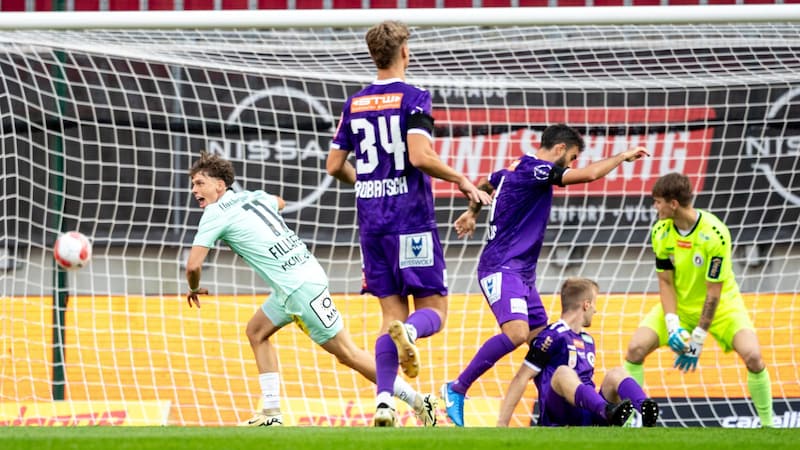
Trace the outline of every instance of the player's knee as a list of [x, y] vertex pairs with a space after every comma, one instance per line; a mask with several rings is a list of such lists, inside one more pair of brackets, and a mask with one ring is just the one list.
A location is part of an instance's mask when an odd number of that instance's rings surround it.
[[757, 348], [753, 348], [740, 354], [740, 355], [748, 370], [753, 373], [758, 373], [762, 371], [765, 367], [760, 350]]
[[629, 375], [627, 373], [623, 367], [614, 367], [606, 372], [605, 379], [609, 381], [612, 385], [616, 386]]
[[515, 347], [518, 347], [527, 342], [528, 334], [528, 330], [524, 328], [515, 328], [510, 330], [505, 331], [505, 334]]
[[634, 339], [630, 341], [628, 346], [625, 358], [628, 362], [636, 364], [642, 364], [650, 351], [648, 347], [642, 342]]

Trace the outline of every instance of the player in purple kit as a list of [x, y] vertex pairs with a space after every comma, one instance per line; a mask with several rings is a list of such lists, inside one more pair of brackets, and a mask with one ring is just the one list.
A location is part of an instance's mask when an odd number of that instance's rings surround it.
[[654, 426], [658, 416], [658, 404], [644, 393], [639, 384], [620, 367], [608, 370], [598, 392], [593, 381], [596, 352], [594, 339], [582, 329], [589, 326], [595, 313], [598, 287], [594, 281], [582, 278], [570, 278], [563, 283], [560, 292], [562, 312], [560, 320], [551, 324], [539, 333], [531, 344], [523, 364], [510, 384], [500, 409], [498, 426], [507, 426], [528, 381], [533, 378], [539, 394], [539, 426], [552, 426], [625, 425], [635, 408], [641, 412], [643, 426]]
[[[375, 426], [396, 426], [397, 420], [392, 392], [399, 365], [407, 376], [416, 377], [419, 370], [419, 357], [414, 341], [440, 331], [447, 314], [447, 292], [443, 254], [436, 226], [430, 176], [455, 183], [473, 204], [489, 204], [489, 195], [479, 190], [465, 177], [443, 163], [433, 149], [432, 138], [434, 123], [431, 113], [431, 97], [429, 92], [405, 83], [405, 72], [410, 60], [407, 25], [388, 20], [370, 28], [365, 36], [369, 52], [377, 68], [377, 80], [346, 100], [327, 160], [327, 171], [341, 181], [355, 185], [364, 278], [363, 292], [379, 297], [383, 316], [381, 328], [375, 345], [377, 373], [377, 407], [374, 419]], [[425, 425], [435, 425], [435, 395], [426, 395], [424, 401], [432, 403], [431, 416], [425, 419]], [[414, 313], [409, 315], [408, 295], [414, 298]], [[347, 160], [350, 152], [355, 152], [355, 167]]]
[[[514, 161], [508, 168], [496, 172], [479, 185], [479, 189], [495, 195], [489, 215], [489, 230], [487, 243], [481, 254], [477, 271], [480, 287], [502, 331], [485, 342], [467, 366], [455, 380], [444, 384], [441, 390], [449, 418], [457, 426], [464, 426], [464, 402], [467, 391], [474, 382], [504, 356], [534, 337], [547, 324], [547, 316], [535, 285], [537, 261], [543, 243], [553, 198], [553, 187], [594, 181], [606, 175], [623, 162], [630, 162], [649, 155], [645, 148], [637, 147], [579, 169], [569, 169], [584, 147], [583, 138], [576, 130], [563, 124], [547, 127], [542, 134], [540, 148], [535, 155], [527, 154]], [[469, 208], [454, 223], [459, 237], [472, 235], [481, 206], [479, 202], [470, 202]]]

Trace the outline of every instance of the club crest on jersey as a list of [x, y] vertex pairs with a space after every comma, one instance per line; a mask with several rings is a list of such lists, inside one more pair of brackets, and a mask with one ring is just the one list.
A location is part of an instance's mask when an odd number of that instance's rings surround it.
[[400, 235], [400, 245], [399, 264], [400, 268], [415, 267], [428, 267], [433, 266], [433, 248], [432, 250], [433, 241], [431, 232], [425, 232], [406, 235]]
[[698, 253], [693, 256], [693, 264], [697, 267], [702, 267], [704, 263], [704, 259], [702, 255]]
[[489, 304], [492, 305], [500, 299], [501, 293], [502, 273], [498, 272], [485, 277], [480, 280], [480, 285]]

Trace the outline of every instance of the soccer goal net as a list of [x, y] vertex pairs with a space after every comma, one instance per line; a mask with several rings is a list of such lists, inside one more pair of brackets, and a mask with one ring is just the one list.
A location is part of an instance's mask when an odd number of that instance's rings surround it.
[[[202, 285], [210, 290], [199, 310], [186, 305], [185, 259], [202, 212], [190, 194], [188, 168], [204, 149], [234, 162], [238, 189], [262, 189], [288, 200], [283, 216], [327, 269], [346, 326], [358, 345], [372, 351], [380, 321], [377, 299], [360, 295], [361, 268], [353, 190], [326, 175], [325, 158], [345, 98], [373, 80], [374, 69], [364, 44], [364, 26], [295, 27], [153, 28], [153, 23], [85, 30], [12, 30], [6, 21], [0, 35], [0, 187], [0, 420], [4, 423], [161, 423], [187, 425], [232, 425], [260, 407], [257, 372], [244, 325], [271, 290], [223, 244], [212, 250], [202, 271]], [[734, 267], [769, 367], [778, 426], [799, 426], [800, 396], [800, 294], [800, 25], [791, 22], [749, 23], [747, 14], [734, 23], [429, 26], [412, 25], [408, 81], [431, 91], [436, 122], [435, 149], [443, 160], [475, 182], [536, 147], [543, 128], [562, 121], [584, 132], [587, 146], [576, 163], [577, 168], [638, 144], [649, 148], [651, 158], [621, 166], [602, 181], [557, 190], [538, 270], [538, 286], [551, 319], [560, 315], [555, 292], [566, 277], [580, 275], [598, 280], [602, 293], [598, 315], [590, 330], [598, 341], [597, 376], [622, 363], [629, 339], [643, 316], [659, 300], [648, 231], [656, 218], [649, 193], [657, 177], [676, 170], [689, 176], [697, 193], [697, 206], [717, 214], [730, 226], [735, 246]], [[458, 375], [484, 341], [499, 330], [479, 290], [474, 270], [486, 235], [485, 212], [474, 238], [460, 241], [450, 227], [467, 202], [449, 183], [433, 182], [451, 292], [449, 317], [442, 333], [420, 342], [423, 369], [412, 385], [421, 392], [433, 392]], [[282, 407], [286, 424], [370, 425], [375, 388], [290, 326], [273, 336], [280, 362]], [[645, 361], [647, 393], [662, 400], [662, 424], [673, 426], [757, 426], [741, 359], [708, 342], [696, 372], [683, 375], [673, 368], [672, 352], [662, 348]], [[525, 345], [490, 369], [469, 391], [466, 424], [494, 426], [501, 395], [525, 356]], [[89, 267], [69, 273], [56, 270], [51, 248], [59, 232], [77, 229], [92, 239], [94, 255]], [[536, 392], [532, 384], [515, 412], [513, 425], [529, 426]], [[530, 10], [508, 10], [525, 24]], [[416, 425], [412, 412], [402, 410], [402, 423]], [[67, 411], [49, 412], [52, 405], [66, 405]], [[393, 16], [385, 11], [372, 22]]]

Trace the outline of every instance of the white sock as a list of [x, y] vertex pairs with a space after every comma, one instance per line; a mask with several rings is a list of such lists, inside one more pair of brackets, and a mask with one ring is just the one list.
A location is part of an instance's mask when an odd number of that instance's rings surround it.
[[383, 403], [394, 409], [395, 408], [395, 404], [394, 399], [390, 393], [386, 392], [379, 392], [376, 398], [376, 405], [381, 405], [379, 404]]
[[278, 372], [270, 372], [259, 374], [259, 383], [261, 388], [263, 401], [263, 410], [280, 410], [280, 381]]
[[399, 376], [395, 378], [394, 388], [394, 396], [398, 398], [408, 404], [409, 406], [414, 407], [414, 403], [418, 394], [411, 386], [408, 382], [407, 382], [401, 377]]
[[411, 341], [414, 342], [416, 341], [418, 334], [418, 332], [415, 326], [411, 324], [404, 324]]

